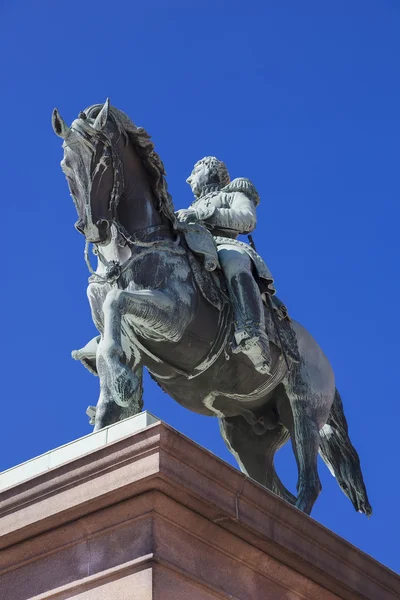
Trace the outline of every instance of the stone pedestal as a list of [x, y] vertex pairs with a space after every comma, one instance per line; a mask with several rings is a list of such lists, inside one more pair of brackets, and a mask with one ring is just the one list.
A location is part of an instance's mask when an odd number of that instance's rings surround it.
[[240, 600], [320, 600], [347, 599], [395, 600], [400, 597], [400, 580], [395, 574], [165, 424], [145, 412], [135, 417], [67, 445], [3, 473], [0, 478], [0, 596], [2, 600], [50, 599], [103, 600], [209, 600], [218, 598]]

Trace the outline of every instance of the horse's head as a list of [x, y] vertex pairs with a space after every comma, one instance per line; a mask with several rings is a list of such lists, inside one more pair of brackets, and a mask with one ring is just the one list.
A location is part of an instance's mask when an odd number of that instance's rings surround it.
[[171, 198], [168, 194], [163, 163], [155, 151], [149, 136], [143, 128], [138, 127], [121, 111], [112, 106], [107, 99], [104, 105], [94, 105], [82, 111], [69, 128], [55, 108], [53, 112], [52, 122], [55, 133], [63, 139], [64, 156], [61, 165], [66, 176], [79, 218], [75, 226], [86, 237], [87, 241], [97, 244], [107, 244], [110, 239], [111, 222], [121, 223], [125, 230], [131, 233], [163, 221], [169, 221], [173, 227], [177, 224]]
[[101, 244], [107, 243], [109, 239], [110, 225], [115, 218], [116, 209], [123, 187], [123, 171], [121, 163], [119, 146], [123, 145], [117, 127], [109, 117], [110, 105], [108, 99], [104, 105], [95, 105], [80, 113], [79, 118], [73, 121], [72, 126], [68, 127], [56, 109], [53, 112], [52, 122], [55, 133], [63, 139], [64, 156], [61, 165], [66, 177], [79, 217], [75, 225], [78, 231], [85, 235], [86, 239], [90, 242]]

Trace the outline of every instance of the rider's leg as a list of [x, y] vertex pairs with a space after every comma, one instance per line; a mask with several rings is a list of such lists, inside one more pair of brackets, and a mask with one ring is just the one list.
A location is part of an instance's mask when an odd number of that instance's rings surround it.
[[244, 352], [250, 359], [258, 371], [262, 373], [269, 373], [271, 359], [268, 338], [265, 331], [265, 322], [263, 306], [259, 289], [253, 276], [251, 260], [245, 251], [229, 245], [219, 246], [218, 253], [220, 263], [226, 277], [235, 315], [235, 338], [239, 351]]

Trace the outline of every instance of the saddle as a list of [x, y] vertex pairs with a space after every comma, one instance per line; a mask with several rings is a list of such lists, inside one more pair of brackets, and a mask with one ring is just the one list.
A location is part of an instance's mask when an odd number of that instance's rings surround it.
[[208, 229], [203, 225], [199, 223], [188, 224], [180, 222], [178, 226], [178, 231], [182, 233], [187, 245], [192, 252], [201, 259], [205, 269], [208, 271], [213, 271], [218, 267], [220, 267], [218, 257], [217, 246], [214, 238]]

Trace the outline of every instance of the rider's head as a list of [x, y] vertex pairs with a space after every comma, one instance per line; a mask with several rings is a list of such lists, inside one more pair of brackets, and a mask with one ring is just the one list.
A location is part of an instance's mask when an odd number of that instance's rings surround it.
[[200, 160], [196, 163], [190, 176], [186, 181], [190, 185], [195, 196], [200, 196], [205, 186], [214, 185], [221, 188], [227, 185], [230, 181], [229, 174], [226, 165], [215, 157], [209, 156]]

